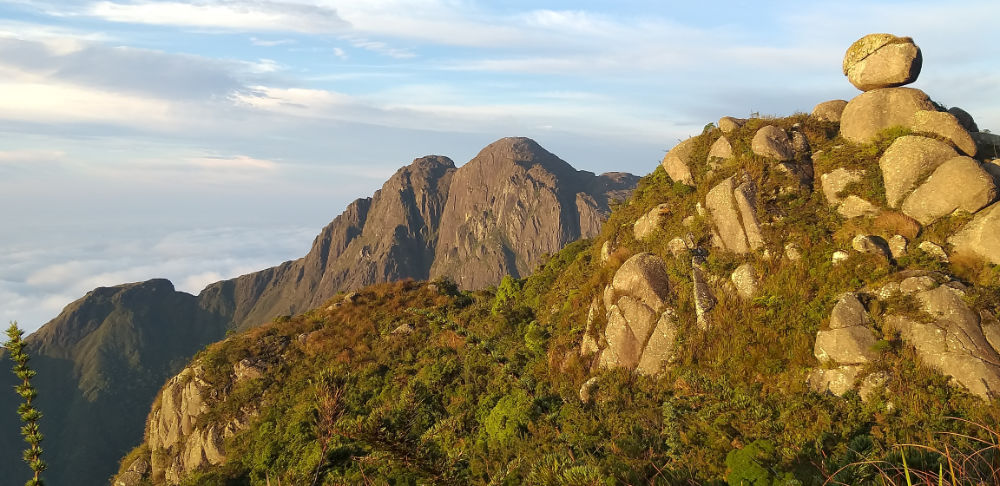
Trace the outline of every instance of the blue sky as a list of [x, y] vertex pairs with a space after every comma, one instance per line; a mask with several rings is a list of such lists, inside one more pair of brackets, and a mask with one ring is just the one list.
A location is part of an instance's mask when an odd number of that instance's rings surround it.
[[924, 69], [916, 85], [942, 104], [968, 109], [983, 128], [1000, 128], [1000, 48], [994, 38], [999, 2], [654, 2], [650, 1], [500, 2], [449, 0], [170, 0], [0, 0], [0, 208], [0, 318], [17, 319], [31, 330], [57, 314], [63, 305], [94, 287], [156, 277], [169, 277], [183, 290], [196, 292], [205, 284], [303, 255], [315, 233], [352, 199], [371, 194], [395, 169], [424, 154], [443, 154], [462, 164], [495, 138], [528, 135], [578, 168], [599, 172], [617, 170], [648, 174], [669, 147], [723, 115], [786, 114], [809, 110], [819, 102], [859, 94], [840, 74], [841, 56], [851, 42], [870, 31], [912, 36], [924, 52]]

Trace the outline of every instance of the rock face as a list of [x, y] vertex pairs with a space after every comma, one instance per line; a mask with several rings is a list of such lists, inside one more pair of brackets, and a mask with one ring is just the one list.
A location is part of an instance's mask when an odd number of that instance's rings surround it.
[[817, 119], [824, 121], [836, 122], [840, 122], [842, 113], [848, 102], [845, 100], [832, 100], [820, 103], [815, 106], [812, 112], [812, 116]]
[[629, 258], [616, 272], [610, 285], [605, 289], [604, 300], [608, 322], [605, 332], [607, 347], [601, 352], [599, 363], [601, 367], [609, 368], [616, 367], [637, 369], [641, 372], [652, 374], [659, 371], [661, 364], [672, 356], [677, 323], [673, 311], [665, 308], [669, 285], [664, 262], [658, 257], [649, 253], [640, 253]]
[[993, 264], [1000, 265], [1000, 230], [1000, 203], [996, 203], [981, 211], [957, 233], [948, 240], [954, 249], [956, 253], [975, 255], [984, 260]]
[[882, 156], [879, 163], [883, 177], [887, 202], [890, 207], [897, 208], [906, 196], [925, 178], [946, 161], [958, 156], [957, 152], [945, 143], [935, 139], [919, 136], [904, 136], [895, 140]]
[[838, 168], [820, 176], [821, 188], [826, 199], [829, 204], [835, 206], [840, 204], [844, 199], [840, 194], [852, 183], [861, 181], [864, 175], [864, 171], [854, 170], [850, 170], [843, 168]]
[[716, 243], [724, 249], [738, 253], [745, 253], [762, 247], [764, 242], [760, 228], [760, 224], [756, 214], [756, 186], [750, 181], [744, 182], [737, 186], [734, 178], [730, 177], [724, 180], [710, 190], [706, 196], [706, 207], [712, 219], [718, 237]]
[[895, 126], [909, 126], [913, 114], [918, 111], [935, 109], [928, 96], [920, 90], [909, 88], [882, 88], [865, 92], [849, 101], [842, 114], [840, 132], [843, 137], [855, 143], [869, 143], [882, 130]]
[[843, 71], [853, 85], [864, 92], [874, 89], [900, 86], [915, 81], [919, 74], [923, 62], [920, 50], [909, 37], [899, 37], [889, 34], [870, 34], [856, 41], [846, 52], [843, 63]]
[[906, 316], [894, 315], [886, 317], [886, 324], [899, 332], [904, 341], [915, 348], [920, 359], [927, 365], [952, 378], [971, 392], [984, 398], [1000, 392], [1000, 357], [985, 337], [981, 325], [982, 315], [970, 309], [963, 299], [963, 292], [947, 285], [942, 285], [933, 289], [916, 292], [915, 296], [920, 303], [923, 311], [933, 318], [930, 322]]
[[769, 125], [759, 129], [752, 140], [752, 150], [755, 154], [780, 161], [787, 161], [794, 159], [794, 151], [790, 140], [786, 132], [782, 129], [773, 125]]
[[679, 143], [666, 154], [662, 161], [662, 166], [670, 178], [675, 181], [690, 185], [693, 185], [694, 181], [690, 168], [690, 159], [695, 146], [695, 138], [690, 138]]
[[507, 138], [491, 144], [455, 173], [441, 217], [433, 263], [429, 270], [430, 277], [451, 276], [462, 288], [473, 289], [496, 284], [507, 273], [517, 277], [528, 274], [545, 254], [554, 253], [570, 242], [595, 235], [609, 212], [609, 201], [635, 187], [636, 177], [618, 174], [598, 177], [588, 172], [578, 171], [531, 140], [523, 138]]
[[941, 137], [949, 141], [964, 154], [970, 156], [975, 156], [977, 151], [976, 144], [970, 135], [955, 116], [950, 113], [927, 110], [921, 110], [913, 114], [910, 123], [910, 128], [917, 133], [924, 133]]
[[[955, 157], [941, 164], [923, 184], [912, 192], [904, 201], [902, 205], [903, 213], [926, 225], [931, 223], [958, 210], [973, 213], [993, 202], [996, 196], [996, 187], [991, 176], [981, 168], [978, 162], [968, 157]], [[955, 191], [959, 187], [962, 191]]]
[[[64, 459], [53, 462], [45, 477], [55, 484], [97, 484], [107, 481], [123, 451], [141, 437], [144, 421], [157, 389], [202, 347], [223, 337], [226, 331], [246, 329], [280, 316], [315, 308], [340, 291], [375, 283], [408, 278], [425, 279], [448, 274], [467, 288], [496, 284], [503, 274], [523, 275], [532, 269], [544, 253], [553, 253], [570, 241], [598, 234], [610, 199], [624, 199], [635, 186], [637, 177], [620, 173], [597, 175], [575, 169], [529, 140], [514, 138], [497, 141], [460, 169], [446, 157], [424, 156], [396, 172], [372, 197], [354, 201], [317, 236], [305, 257], [254, 273], [211, 284], [196, 297], [175, 291], [169, 281], [161, 280], [96, 290], [66, 308], [65, 312], [28, 338], [33, 363], [46, 378], [38, 381], [40, 408], [50, 426], [46, 450]], [[14, 416], [0, 415], [0, 450], [18, 450], [20, 442]], [[0, 407], [16, 410], [15, 395], [0, 394]], [[16, 470], [23, 467], [19, 458], [0, 463], [0, 470]], [[103, 437], [89, 447], [79, 447], [79, 437]], [[2, 373], [0, 381], [6, 387], [8, 373]]]

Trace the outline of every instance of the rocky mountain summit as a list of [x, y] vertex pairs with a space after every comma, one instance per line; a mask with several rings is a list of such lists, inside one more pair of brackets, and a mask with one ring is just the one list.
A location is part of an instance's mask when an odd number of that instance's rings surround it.
[[[115, 461], [141, 438], [144, 420], [156, 390], [200, 349], [232, 332], [247, 329], [281, 316], [297, 314], [316, 307], [339, 293], [382, 282], [449, 277], [468, 289], [497, 284], [504, 275], [524, 276], [547, 254], [556, 252], [569, 242], [596, 235], [614, 200], [627, 198], [638, 178], [624, 173], [595, 174], [578, 171], [528, 138], [504, 138], [486, 147], [472, 160], [458, 169], [449, 157], [425, 156], [398, 170], [372, 197], [356, 200], [319, 233], [306, 257], [208, 286], [197, 296], [176, 292], [168, 281], [162, 279], [93, 290], [28, 338], [28, 349], [39, 372], [40, 408], [52, 428], [48, 435], [48, 451], [60, 457], [46, 473], [55, 484], [103, 482], [113, 472]], [[15, 451], [19, 442], [15, 415], [0, 417], [0, 445]], [[0, 407], [16, 410], [15, 394], [2, 394]], [[11, 470], [23, 467], [14, 455], [6, 455], [3, 464]], [[3, 374], [0, 384], [13, 386], [9, 374]]]
[[[789, 195], [808, 193], [817, 182], [825, 201], [843, 219], [839, 233], [851, 237], [849, 246], [832, 252], [831, 264], [849, 259], [848, 251], [876, 255], [895, 265], [906, 256], [914, 238], [922, 234], [918, 252], [947, 263], [950, 254], [994, 264], [1000, 261], [997, 191], [999, 179], [996, 138], [980, 132], [964, 109], [946, 111], [918, 89], [898, 87], [915, 81], [923, 64], [920, 49], [907, 37], [873, 33], [856, 41], [846, 52], [842, 67], [851, 84], [865, 92], [849, 101], [833, 100], [816, 105], [809, 121], [838, 123], [841, 142], [825, 150], [811, 150], [808, 133], [811, 128], [798, 121], [788, 131], [765, 120], [721, 119], [717, 128], [680, 143], [664, 157], [662, 167], [672, 180], [707, 191], [672, 234], [663, 234], [649, 222], [663, 213], [663, 203], [635, 222], [634, 238], [671, 237], [672, 257], [691, 258], [691, 299], [701, 325], [717, 320], [705, 317], [717, 303], [714, 294], [738, 292], [744, 299], [755, 295], [755, 267], [769, 266], [782, 257], [794, 263], [804, 257], [795, 233], [775, 235], [768, 229], [780, 226], [792, 210]], [[880, 307], [895, 299], [914, 304], [884, 316], [883, 334], [898, 333], [923, 361], [985, 399], [1000, 393], [1000, 350], [985, 337], [998, 324], [994, 311], [969, 307], [967, 285], [943, 273], [906, 271], [891, 275], [882, 287], [861, 289], [869, 307]], [[623, 281], [645, 295], [662, 296], [670, 292], [663, 260], [646, 252], [632, 257], [620, 267], [605, 292], [603, 310], [607, 324], [603, 333], [594, 332], [601, 301], [594, 300], [580, 352], [584, 357], [595, 355], [599, 367], [626, 367], [653, 374], [673, 357], [672, 337], [665, 346], [662, 339], [679, 333], [675, 309], [664, 307], [662, 299], [616, 299]], [[877, 359], [875, 325], [855, 294], [847, 292], [832, 309], [828, 326], [816, 333], [815, 356], [824, 366], [808, 377], [814, 389], [841, 395], [853, 388], [863, 367]], [[708, 275], [717, 285], [706, 284], [704, 264], [707, 256], [721, 251], [750, 257], [730, 275]], [[858, 156], [843, 156], [847, 143], [883, 145], [877, 165], [864, 163]], [[734, 164], [733, 145], [749, 148], [744, 164]], [[863, 391], [886, 378], [877, 373], [860, 380]]]
[[[786, 117], [723, 118], [673, 148], [590, 240], [570, 244], [526, 278], [506, 281], [495, 290], [465, 293], [429, 282], [370, 287], [323, 302], [317, 309], [230, 337], [206, 349], [161, 391], [150, 412], [144, 442], [124, 459], [115, 485], [269, 482], [348, 484], [372, 481], [448, 484], [848, 484], [903, 483], [893, 472], [900, 457], [935, 473], [952, 465], [950, 454], [909, 455], [900, 444], [940, 440], [974, 464], [995, 435], [988, 427], [1000, 417], [1000, 266], [997, 138], [979, 129], [967, 111], [943, 106], [918, 89], [903, 87], [917, 78], [924, 63], [920, 50], [911, 38], [876, 33], [857, 40], [844, 55], [843, 73], [862, 93], [852, 99], [820, 102], [811, 113]], [[445, 256], [436, 250], [432, 276], [442, 258], [519, 270], [518, 260], [501, 249], [523, 238], [525, 255], [555, 236], [538, 237], [536, 215], [563, 222], [565, 228], [590, 228], [589, 198], [549, 189], [562, 167], [551, 160], [546, 178], [515, 170], [510, 193], [477, 187], [476, 181], [494, 181], [493, 151], [477, 156], [468, 174], [454, 173], [437, 240], [451, 242]], [[963, 461], [958, 470], [974, 484], [983, 476]], [[513, 142], [494, 152], [517, 155], [528, 146]], [[452, 203], [459, 186], [476, 203]], [[530, 193], [546, 205], [521, 208]], [[508, 220], [494, 219], [498, 207], [514, 215]]]

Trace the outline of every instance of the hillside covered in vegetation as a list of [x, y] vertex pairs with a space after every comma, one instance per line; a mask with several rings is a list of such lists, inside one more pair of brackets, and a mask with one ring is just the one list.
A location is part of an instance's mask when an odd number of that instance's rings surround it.
[[571, 243], [523, 279], [505, 278], [497, 288], [464, 293], [450, 280], [382, 284], [335, 297], [312, 311], [272, 322], [209, 346], [160, 391], [147, 421], [145, 442], [123, 459], [115, 484], [263, 485], [404, 484], [862, 484], [928, 474], [948, 484], [995, 484], [1000, 362], [1000, 259], [995, 138], [981, 132], [964, 110], [947, 110], [918, 90], [897, 87], [915, 80], [922, 61], [913, 40], [880, 33], [857, 41], [845, 55], [844, 73], [863, 93], [853, 100], [820, 103], [812, 113], [785, 117], [723, 118], [673, 149], [624, 204], [616, 205], [598, 237]]

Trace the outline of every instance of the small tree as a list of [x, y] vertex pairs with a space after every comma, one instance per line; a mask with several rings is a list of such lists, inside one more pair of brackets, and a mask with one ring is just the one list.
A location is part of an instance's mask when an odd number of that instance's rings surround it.
[[21, 419], [25, 424], [21, 429], [21, 433], [30, 447], [24, 451], [23, 458], [34, 472], [34, 477], [26, 482], [24, 486], [42, 486], [43, 482], [40, 478], [40, 473], [46, 469], [46, 464], [41, 458], [42, 450], [40, 446], [43, 437], [39, 430], [38, 422], [41, 417], [41, 413], [33, 407], [32, 402], [37, 396], [37, 392], [31, 384], [31, 378], [35, 377], [35, 372], [28, 367], [29, 356], [24, 350], [23, 331], [18, 327], [16, 322], [12, 322], [6, 333], [8, 338], [4, 345], [10, 353], [10, 358], [14, 362], [13, 373], [23, 382], [15, 387], [15, 391], [25, 400], [17, 409]]

